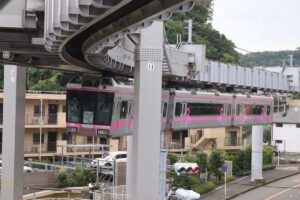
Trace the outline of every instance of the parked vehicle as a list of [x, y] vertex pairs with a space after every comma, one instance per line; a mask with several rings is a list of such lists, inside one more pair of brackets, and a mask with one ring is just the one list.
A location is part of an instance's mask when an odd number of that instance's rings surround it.
[[98, 158], [94, 159], [91, 163], [91, 167], [96, 168], [97, 166], [97, 160], [99, 163], [99, 167], [109, 167], [113, 166], [113, 162], [116, 161], [127, 161], [127, 152], [125, 151], [118, 151], [114, 152], [110, 152], [103, 157], [102, 158]]
[[[31, 172], [29, 173], [33, 172], [33, 169], [31, 167], [25, 166], [24, 165], [23, 170], [24, 174], [26, 172]], [[2, 171], [2, 160], [0, 160], [0, 174]]]

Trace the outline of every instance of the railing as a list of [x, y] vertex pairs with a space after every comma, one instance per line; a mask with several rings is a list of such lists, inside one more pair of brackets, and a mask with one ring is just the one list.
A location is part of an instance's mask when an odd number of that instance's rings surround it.
[[44, 143], [40, 145], [39, 143], [25, 143], [24, 148], [24, 152], [27, 153], [39, 153], [40, 151], [40, 146], [41, 148], [41, 152], [44, 153], [51, 153], [56, 152], [57, 145], [56, 142], [47, 142], [49, 143]]
[[75, 147], [67, 147], [67, 152], [74, 152], [72, 153], [79, 152], [102, 152], [109, 151], [109, 147], [98, 147], [94, 146], [96, 147], [90, 146], [92, 147], [76, 147], [76, 150]]
[[164, 147], [167, 149], [183, 149], [184, 147], [184, 145], [178, 140], [174, 140], [174, 139], [170, 141], [166, 141], [164, 144]]
[[224, 142], [224, 146], [241, 146], [242, 144], [242, 138], [240, 137], [226, 137]]
[[93, 195], [93, 199], [96, 200], [130, 200], [131, 198], [129, 194], [126, 194], [126, 186], [122, 185], [124, 186], [119, 186], [107, 188], [104, 188], [102, 192], [94, 192]]
[[32, 114], [26, 113], [25, 116], [25, 125], [65, 125], [66, 117], [66, 113], [60, 113], [44, 115], [42, 117], [39, 115]]

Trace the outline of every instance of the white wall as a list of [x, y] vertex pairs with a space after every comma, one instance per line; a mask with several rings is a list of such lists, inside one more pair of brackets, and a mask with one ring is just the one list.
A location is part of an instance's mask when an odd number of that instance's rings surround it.
[[296, 128], [296, 124], [283, 124], [283, 127], [276, 127], [276, 124], [273, 124], [273, 135], [272, 140], [283, 140], [283, 143], [278, 145], [279, 150], [281, 151], [292, 152], [296, 152], [300, 153], [300, 128]]

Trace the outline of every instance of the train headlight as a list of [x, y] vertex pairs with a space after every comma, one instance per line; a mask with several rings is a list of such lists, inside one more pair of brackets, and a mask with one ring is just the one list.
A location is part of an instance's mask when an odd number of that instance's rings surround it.
[[78, 132], [78, 128], [76, 127], [68, 127], [67, 130], [68, 132], [77, 133]]
[[102, 129], [97, 129], [97, 135], [103, 136], [107, 136], [109, 132], [108, 130]]

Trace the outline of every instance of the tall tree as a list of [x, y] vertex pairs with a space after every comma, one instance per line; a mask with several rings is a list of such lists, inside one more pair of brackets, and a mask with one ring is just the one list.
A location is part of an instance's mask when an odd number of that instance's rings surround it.
[[182, 13], [178, 14], [174, 14], [170, 19], [165, 22], [165, 28], [169, 43], [175, 44], [177, 39], [177, 34], [181, 35], [183, 40], [186, 41], [187, 39], [186, 20], [191, 19], [193, 20], [193, 42], [196, 44], [206, 44], [206, 57], [210, 59], [226, 62], [237, 63], [239, 59], [239, 54], [234, 50], [235, 45], [231, 40], [227, 39], [225, 35], [221, 34], [216, 30], [212, 26], [211, 22], [213, 18], [213, 1], [209, 1], [208, 3], [204, 3], [198, 2], [193, 9], [189, 12]]

